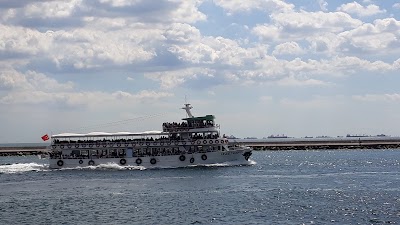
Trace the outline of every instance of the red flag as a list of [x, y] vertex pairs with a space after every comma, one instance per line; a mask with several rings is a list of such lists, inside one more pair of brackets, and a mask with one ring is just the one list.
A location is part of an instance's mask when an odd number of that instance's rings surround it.
[[49, 138], [48, 134], [46, 134], [41, 137], [43, 141], [45, 141], [49, 140]]

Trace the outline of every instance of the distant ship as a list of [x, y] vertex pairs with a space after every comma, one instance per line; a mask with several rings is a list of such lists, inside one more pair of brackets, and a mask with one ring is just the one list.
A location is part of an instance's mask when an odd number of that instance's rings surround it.
[[289, 137], [283, 134], [281, 135], [271, 135], [267, 137], [269, 138], [287, 138]]
[[353, 135], [347, 134], [346, 137], [370, 137], [370, 136], [363, 134], [365, 135]]

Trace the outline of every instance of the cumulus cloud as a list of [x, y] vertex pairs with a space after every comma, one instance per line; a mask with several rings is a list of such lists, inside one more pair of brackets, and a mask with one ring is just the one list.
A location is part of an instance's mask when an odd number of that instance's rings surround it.
[[127, 100], [140, 101], [144, 99], [151, 99], [156, 100], [161, 98], [165, 98], [173, 96], [173, 93], [163, 92], [159, 92], [147, 90], [143, 90], [135, 94], [119, 91], [112, 93], [97, 91], [87, 92], [89, 91], [78, 91], [74, 89], [74, 84], [70, 82], [61, 83], [54, 79], [46, 75], [32, 71], [28, 71], [23, 73], [10, 69], [9, 71], [0, 71], [0, 90], [4, 90], [5, 95], [0, 95], [0, 104], [53, 104], [61, 106], [73, 107], [80, 106], [86, 106], [96, 104], [102, 104], [102, 102], [115, 101], [125, 101]]
[[145, 73], [145, 77], [146, 77], [153, 80], [161, 82], [161, 88], [166, 89], [170, 89], [178, 86], [183, 84], [189, 80], [191, 79], [195, 79], [202, 76], [211, 77], [209, 76], [214, 76], [215, 72], [216, 71], [206, 68], [201, 68], [197, 67], [197, 68], [182, 69], [173, 71], [157, 72], [153, 72]]
[[366, 23], [354, 29], [339, 34], [339, 36], [347, 40], [339, 47], [345, 48], [350, 45], [354, 48], [367, 51], [371, 51], [385, 53], [392, 51], [400, 51], [400, 33], [397, 31], [400, 30], [400, 22], [393, 18], [387, 18], [385, 19], [380, 19], [376, 20], [372, 23]]
[[219, 6], [223, 8], [225, 10], [230, 14], [232, 14], [243, 11], [259, 10], [271, 12], [282, 11], [291, 11], [294, 9], [294, 5], [285, 2], [280, 0], [250, 0], [246, 1], [236, 0], [215, 0], [214, 3]]
[[295, 55], [304, 53], [304, 50], [295, 42], [286, 42], [275, 46], [274, 52], [273, 50], [272, 54], [277, 55]]
[[311, 12], [302, 11], [298, 12], [292, 12], [271, 14], [271, 23], [267, 24], [259, 24], [252, 29], [252, 33], [259, 37], [261, 40], [278, 42], [287, 41], [302, 40], [306, 38], [317, 37], [327, 33], [338, 33], [361, 26], [363, 21], [351, 18], [351, 16], [345, 13], [339, 12]]
[[372, 4], [367, 6], [363, 6], [360, 4], [356, 2], [354, 2], [350, 3], [344, 4], [337, 8], [338, 11], [346, 12], [347, 13], [356, 15], [361, 17], [366, 16], [370, 16], [386, 12], [387, 11], [383, 9], [382, 11], [379, 7], [379, 6]]

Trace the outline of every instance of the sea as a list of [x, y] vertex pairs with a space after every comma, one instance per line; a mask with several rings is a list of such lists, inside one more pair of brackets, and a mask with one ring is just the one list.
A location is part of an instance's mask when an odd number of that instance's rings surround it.
[[52, 170], [48, 168], [48, 162], [35, 156], [0, 157], [0, 224], [166, 224], [341, 224], [400, 224], [400, 149], [388, 149], [384, 150], [333, 150], [305, 151], [254, 151], [249, 165], [223, 164], [171, 169], [148, 169], [141, 167], [125, 167], [111, 164], [75, 169]]

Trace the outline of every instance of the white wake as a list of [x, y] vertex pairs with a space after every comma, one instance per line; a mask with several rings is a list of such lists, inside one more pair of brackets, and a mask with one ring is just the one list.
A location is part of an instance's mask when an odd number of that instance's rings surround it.
[[48, 171], [49, 169], [48, 164], [29, 163], [16, 163], [14, 164], [0, 165], [0, 173], [9, 174], [16, 173], [20, 173], [32, 171]]

